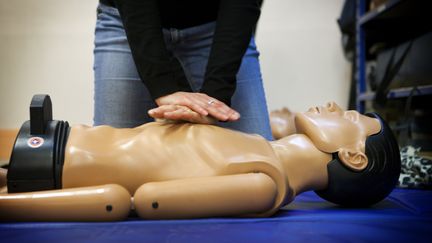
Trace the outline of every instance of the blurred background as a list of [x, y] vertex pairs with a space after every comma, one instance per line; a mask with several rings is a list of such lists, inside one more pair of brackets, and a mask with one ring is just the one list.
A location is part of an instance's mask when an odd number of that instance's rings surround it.
[[[68, 121], [73, 124], [82, 123], [91, 125], [93, 116], [93, 45], [97, 0], [16, 0], [12, 1], [0, 0], [0, 129], [12, 129], [19, 128], [22, 122], [28, 119], [28, 108], [31, 97], [37, 93], [47, 93], [52, 97], [54, 118]], [[295, 111], [302, 111], [311, 106], [333, 100], [346, 108], [348, 100], [350, 80], [350, 64], [344, 58], [341, 43], [341, 36], [336, 20], [340, 14], [344, 0], [270, 0], [264, 2], [257, 34], [257, 45], [261, 53], [260, 57], [269, 110], [277, 109], [286, 106]]]
[[[269, 111], [287, 107], [293, 112], [305, 111], [308, 107], [335, 101], [344, 109], [356, 109], [361, 112], [378, 111], [392, 126], [401, 147], [412, 146], [432, 157], [432, 45], [432, 27], [431, 2], [416, 0], [264, 0], [256, 36]], [[73, 124], [93, 124], [93, 47], [97, 0], [16, 0], [12, 1], [0, 0], [0, 161], [8, 159], [16, 133], [22, 122], [29, 119], [29, 104], [33, 94], [49, 94], [53, 102], [54, 119], [66, 120]]]

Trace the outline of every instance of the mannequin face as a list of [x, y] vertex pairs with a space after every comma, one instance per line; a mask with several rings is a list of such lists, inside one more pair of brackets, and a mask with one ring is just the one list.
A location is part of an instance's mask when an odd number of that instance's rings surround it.
[[329, 153], [337, 152], [340, 147], [349, 147], [354, 148], [365, 141], [367, 136], [380, 132], [380, 125], [378, 120], [362, 115], [356, 111], [352, 110], [348, 111], [343, 111], [335, 102], [329, 102], [326, 106], [312, 107], [306, 112], [297, 114], [295, 121], [297, 129], [308, 136], [320, 150]]
[[[329, 102], [326, 106], [314, 107], [310, 108], [307, 112], [297, 114], [295, 121], [297, 129], [300, 133], [303, 133], [310, 138], [317, 148], [322, 151], [328, 153], [338, 152], [339, 158], [343, 160], [343, 156], [353, 157], [354, 162], [363, 164], [358, 166], [357, 170], [364, 168], [367, 164], [367, 159], [364, 154], [365, 150], [365, 142], [367, 137], [379, 132], [381, 128], [380, 122], [376, 119], [365, 116], [353, 110], [347, 111], [342, 110], [335, 102]], [[366, 160], [362, 162], [359, 160]]]

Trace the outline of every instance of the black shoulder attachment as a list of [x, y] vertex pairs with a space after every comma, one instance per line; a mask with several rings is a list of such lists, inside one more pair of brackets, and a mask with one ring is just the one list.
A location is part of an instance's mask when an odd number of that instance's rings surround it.
[[34, 95], [30, 105], [30, 120], [24, 122], [20, 129], [14, 144], [10, 160], [7, 178], [8, 193], [34, 191], [54, 189], [58, 189], [62, 187], [61, 182], [61, 177], [64, 158], [64, 151], [69, 131], [69, 127], [68, 122], [56, 120], [52, 120], [52, 104], [49, 95]]

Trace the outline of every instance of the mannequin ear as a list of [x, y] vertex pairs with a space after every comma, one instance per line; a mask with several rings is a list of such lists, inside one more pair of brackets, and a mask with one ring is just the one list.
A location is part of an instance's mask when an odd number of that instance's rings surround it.
[[366, 155], [362, 152], [357, 150], [345, 148], [341, 148], [338, 152], [338, 156], [344, 165], [351, 169], [355, 171], [360, 171], [366, 168], [366, 167], [368, 163], [368, 159]]

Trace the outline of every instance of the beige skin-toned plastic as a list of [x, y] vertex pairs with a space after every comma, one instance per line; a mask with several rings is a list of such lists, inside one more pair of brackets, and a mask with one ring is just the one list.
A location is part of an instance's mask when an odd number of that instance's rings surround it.
[[[355, 111], [344, 111], [332, 102], [322, 107], [315, 107], [306, 112], [297, 114], [295, 121], [297, 129], [303, 134], [295, 134], [270, 143], [258, 135], [250, 135], [214, 126], [185, 123], [181, 124], [154, 122], [131, 129], [118, 129], [106, 126], [93, 127], [83, 126], [72, 126], [66, 148], [63, 175], [63, 185], [65, 189], [27, 193], [13, 193], [0, 196], [0, 218], [16, 220], [106, 220], [121, 220], [127, 216], [125, 208], [134, 208], [140, 217], [148, 219], [212, 217], [217, 216], [261, 217], [270, 216], [284, 205], [292, 201], [296, 195], [308, 190], [324, 190], [328, 184], [327, 165], [331, 158], [331, 153], [337, 152], [343, 163], [354, 170], [362, 170], [367, 164], [364, 145], [367, 137], [379, 132], [381, 127], [378, 120], [364, 116]], [[112, 187], [116, 184], [117, 190], [101, 190], [94, 195], [82, 193], [93, 186], [104, 188]], [[68, 191], [69, 197], [62, 199], [55, 194]], [[80, 205], [91, 204], [89, 216]], [[133, 196], [133, 205], [127, 199], [129, 194]], [[64, 211], [59, 211], [63, 204], [68, 205]], [[112, 214], [118, 207], [122, 213]], [[108, 205], [112, 205], [111, 212], [107, 209]], [[23, 208], [27, 210], [25, 214], [20, 212]], [[40, 203], [35, 203], [37, 197]], [[110, 196], [102, 197], [106, 193]]]
[[131, 205], [131, 195], [122, 187], [114, 183], [109, 185], [97, 186], [67, 189], [21, 193], [13, 193], [0, 196], [0, 218], [3, 220], [9, 220], [32, 221], [36, 220], [51, 221], [112, 221], [127, 217], [130, 211]]
[[295, 113], [291, 112], [288, 108], [284, 107], [283, 109], [271, 111], [269, 117], [272, 134], [274, 139], [279, 139], [296, 133], [295, 118]]

